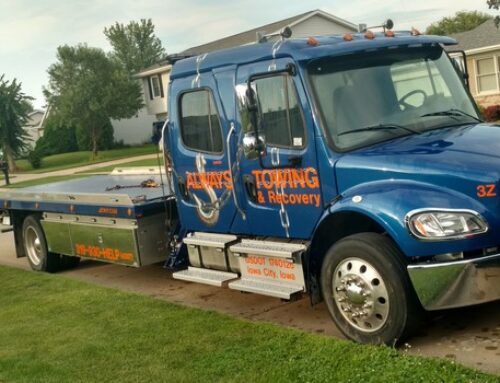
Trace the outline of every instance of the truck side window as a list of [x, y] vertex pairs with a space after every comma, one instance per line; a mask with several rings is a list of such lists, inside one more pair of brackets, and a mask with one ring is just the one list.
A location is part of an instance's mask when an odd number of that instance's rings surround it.
[[256, 91], [260, 117], [261, 121], [260, 125], [263, 130], [267, 145], [292, 148], [302, 148], [305, 144], [305, 135], [304, 122], [295, 87], [291, 78], [289, 75], [278, 75], [278, 76], [259, 79], [256, 79], [253, 84]]
[[184, 93], [181, 98], [180, 102], [181, 136], [186, 147], [197, 151], [213, 153], [221, 153], [223, 150], [223, 145], [220, 121], [216, 108], [212, 93], [207, 89], [202, 89], [196, 91]]

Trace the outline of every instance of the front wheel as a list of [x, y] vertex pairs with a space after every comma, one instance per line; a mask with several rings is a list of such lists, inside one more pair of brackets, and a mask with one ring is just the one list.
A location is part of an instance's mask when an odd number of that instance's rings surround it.
[[390, 239], [375, 233], [362, 233], [349, 236], [339, 241], [329, 249], [323, 262], [321, 274], [321, 284], [323, 296], [330, 314], [339, 328], [348, 338], [361, 343], [384, 344], [393, 345], [400, 342], [412, 332], [419, 323], [421, 310], [408, 277], [402, 254]]
[[30, 265], [33, 270], [37, 271], [56, 272], [60, 267], [60, 255], [48, 252], [47, 244], [44, 232], [38, 219], [34, 216], [28, 216], [23, 223], [22, 234], [24, 250]]

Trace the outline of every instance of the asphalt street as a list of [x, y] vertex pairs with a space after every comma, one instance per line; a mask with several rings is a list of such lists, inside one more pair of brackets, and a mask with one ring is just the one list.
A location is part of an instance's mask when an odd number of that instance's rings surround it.
[[[323, 304], [311, 307], [307, 298], [292, 302], [283, 302], [277, 299], [225, 289], [180, 281], [172, 279], [171, 274], [159, 264], [138, 269], [101, 263], [93, 261], [84, 261], [77, 269], [60, 273], [68, 277], [100, 285], [148, 295], [183, 305], [214, 310], [234, 316], [254, 321], [266, 321], [328, 336], [343, 337], [331, 320]], [[500, 374], [500, 301], [483, 305], [438, 313], [412, 338], [401, 348], [401, 352], [429, 356], [447, 358], [477, 369]], [[27, 259], [16, 259], [12, 233], [0, 234], [0, 264], [20, 268], [29, 269]]]

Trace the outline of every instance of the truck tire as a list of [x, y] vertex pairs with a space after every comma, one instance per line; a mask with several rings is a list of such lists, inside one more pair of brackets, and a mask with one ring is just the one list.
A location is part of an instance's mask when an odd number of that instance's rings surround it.
[[22, 237], [25, 254], [32, 269], [36, 271], [54, 272], [59, 271], [61, 259], [60, 255], [48, 252], [46, 240], [44, 232], [37, 217], [31, 215], [24, 220], [22, 230]]
[[404, 257], [392, 241], [388, 238], [376, 233], [361, 233], [346, 237], [333, 245], [328, 251], [322, 264], [321, 277], [322, 294], [330, 314], [337, 326], [347, 338], [362, 343], [395, 345], [401, 342], [414, 331], [420, 322], [422, 310], [407, 274]]

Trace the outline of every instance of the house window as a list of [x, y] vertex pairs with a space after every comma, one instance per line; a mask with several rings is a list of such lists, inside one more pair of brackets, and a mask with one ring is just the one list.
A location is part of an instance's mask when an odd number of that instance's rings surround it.
[[163, 94], [162, 83], [161, 79], [159, 75], [155, 75], [150, 77], [150, 93], [151, 99], [159, 97], [164, 97]]
[[261, 120], [261, 126], [263, 130], [267, 144], [273, 146], [291, 148], [302, 148], [305, 144], [305, 135], [304, 122], [296, 91], [292, 78], [288, 75], [280, 75], [278, 76], [258, 79], [254, 81]]
[[184, 93], [181, 98], [180, 105], [181, 135], [185, 146], [196, 151], [212, 153], [222, 153], [223, 149], [223, 144], [220, 121], [216, 108], [212, 93], [207, 89], [200, 90]]
[[498, 91], [498, 85], [497, 81], [498, 71], [498, 66], [493, 57], [476, 60], [476, 76], [478, 93]]

